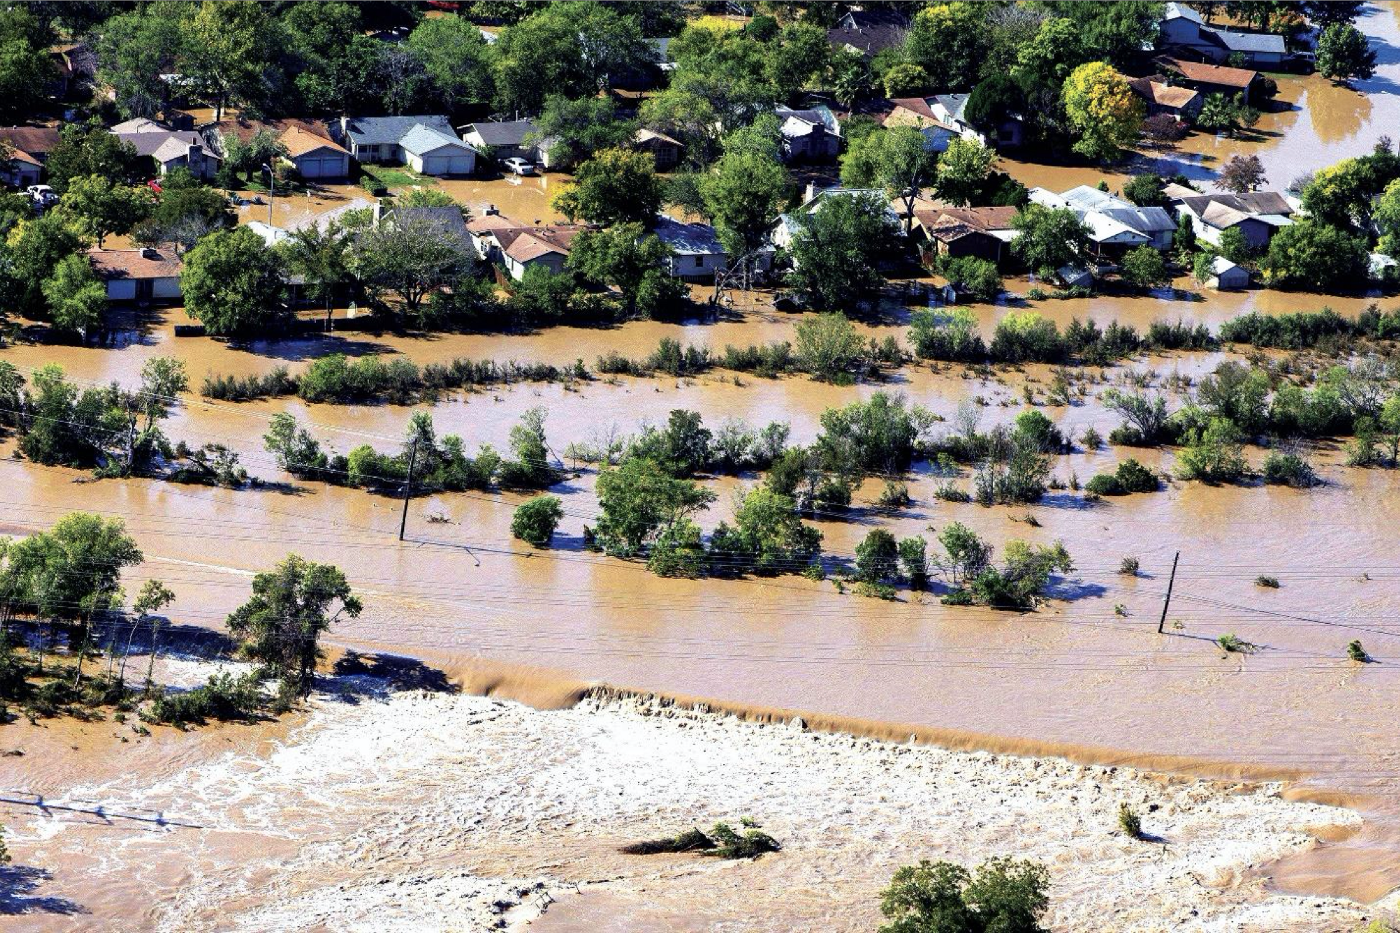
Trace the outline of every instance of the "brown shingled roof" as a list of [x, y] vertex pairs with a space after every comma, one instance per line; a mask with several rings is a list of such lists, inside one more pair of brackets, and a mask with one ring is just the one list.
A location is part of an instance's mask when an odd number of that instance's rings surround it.
[[94, 248], [87, 251], [95, 271], [100, 278], [125, 278], [141, 280], [174, 277], [180, 274], [183, 262], [171, 251], [145, 248], [139, 249], [102, 249]]
[[1129, 80], [1129, 85], [1136, 94], [1153, 104], [1173, 109], [1180, 109], [1187, 106], [1198, 97], [1198, 92], [1190, 88], [1173, 86], [1154, 81], [1149, 78], [1142, 77]]
[[55, 127], [13, 126], [9, 127], [0, 127], [0, 139], [8, 143], [14, 148], [41, 160], [57, 145], [60, 139], [60, 131]]
[[1237, 88], [1243, 90], [1247, 89], [1258, 76], [1257, 72], [1245, 69], [1194, 62], [1166, 56], [1156, 59], [1157, 63], [1180, 74], [1187, 79], [1204, 83]]

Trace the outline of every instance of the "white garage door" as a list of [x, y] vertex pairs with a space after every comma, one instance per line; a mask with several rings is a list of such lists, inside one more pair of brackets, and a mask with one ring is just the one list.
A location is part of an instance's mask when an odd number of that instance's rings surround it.
[[329, 158], [309, 158], [301, 160], [301, 169], [303, 177], [313, 178], [337, 177], [344, 174], [341, 159], [331, 157]]
[[451, 165], [450, 172], [453, 174], [469, 174], [473, 171], [474, 165], [474, 160], [472, 154], [463, 154], [451, 157]]
[[451, 171], [451, 156], [433, 156], [424, 157], [422, 173], [429, 175], [436, 176], [447, 174]]

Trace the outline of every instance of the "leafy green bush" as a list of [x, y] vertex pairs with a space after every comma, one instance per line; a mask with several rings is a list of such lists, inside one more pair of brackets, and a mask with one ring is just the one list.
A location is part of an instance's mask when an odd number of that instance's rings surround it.
[[1117, 819], [1120, 830], [1131, 839], [1142, 839], [1142, 833], [1141, 820], [1137, 813], [1126, 803], [1120, 803]]
[[879, 933], [1044, 933], [1039, 921], [1048, 909], [1049, 874], [1044, 867], [1032, 862], [995, 858], [978, 866], [975, 877], [954, 862], [922, 860], [919, 864], [901, 867], [881, 895], [881, 913], [893, 922], [879, 928]]
[[1013, 363], [1026, 362], [1058, 362], [1064, 358], [1067, 349], [1054, 322], [1033, 311], [1015, 311], [1008, 314], [998, 323], [988, 353], [994, 360]]
[[1086, 483], [1085, 489], [1095, 494], [1113, 496], [1141, 492], [1155, 492], [1160, 486], [1158, 476], [1134, 459], [1129, 458], [1118, 465], [1114, 473], [1105, 473], [1097, 474]]
[[1298, 488], [1306, 488], [1316, 485], [1319, 481], [1315, 470], [1307, 460], [1298, 454], [1271, 451], [1264, 462], [1263, 469], [1264, 483], [1276, 485], [1286, 485]]
[[518, 506], [512, 518], [511, 530], [514, 537], [537, 547], [544, 547], [549, 544], [556, 528], [563, 516], [561, 500], [557, 496], [546, 495], [534, 498]]
[[975, 362], [984, 359], [987, 354], [986, 346], [979, 332], [976, 317], [967, 309], [958, 308], [945, 311], [922, 309], [912, 315], [909, 336], [916, 354], [921, 358], [953, 362]]
[[1361, 662], [1366, 662], [1370, 660], [1369, 654], [1367, 653], [1359, 640], [1353, 640], [1347, 646], [1347, 653], [1349, 658], [1354, 661]]
[[1254, 581], [1257, 586], [1267, 588], [1278, 589], [1281, 585], [1276, 577], [1265, 575], [1259, 575]]
[[148, 721], [180, 726], [192, 723], [202, 723], [209, 719], [224, 720], [247, 719], [262, 707], [264, 699], [257, 674], [250, 674], [236, 678], [226, 671], [211, 676], [204, 685], [183, 693], [164, 693], [157, 696], [142, 717]]

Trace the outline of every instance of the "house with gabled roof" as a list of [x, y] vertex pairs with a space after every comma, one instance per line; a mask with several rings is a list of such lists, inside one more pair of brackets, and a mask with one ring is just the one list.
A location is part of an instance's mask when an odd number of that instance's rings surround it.
[[[680, 220], [658, 213], [650, 232], [670, 248], [672, 254], [667, 261], [667, 270], [673, 276], [689, 280], [709, 279], [725, 270], [729, 262], [727, 253], [715, 229], [706, 222]], [[749, 265], [752, 270], [758, 272], [766, 271], [771, 265], [775, 249], [767, 244], [754, 255]]]
[[930, 152], [941, 154], [946, 151], [951, 141], [961, 136], [959, 128], [942, 120], [933, 110], [931, 104], [932, 98], [896, 98], [890, 100], [891, 110], [883, 117], [882, 124], [886, 127], [911, 126], [920, 130], [925, 138], [925, 148]]
[[1200, 114], [1203, 104], [1202, 95], [1197, 91], [1188, 87], [1170, 85], [1147, 77], [1139, 77], [1128, 80], [1129, 88], [1145, 102], [1147, 116], [1166, 114], [1180, 120], [1193, 120]]
[[496, 208], [488, 206], [484, 212], [466, 223], [467, 234], [479, 258], [485, 261], [502, 265], [514, 281], [519, 281], [530, 267], [544, 267], [555, 273], [563, 272], [574, 238], [587, 227], [583, 225], [562, 223], [554, 224], [524, 225], [501, 216]]
[[821, 105], [809, 108], [795, 109], [780, 104], [774, 106], [774, 111], [780, 122], [783, 160], [789, 162], [818, 162], [834, 160], [839, 153], [841, 145], [841, 127], [835, 116], [829, 108]]
[[11, 156], [4, 168], [3, 173], [10, 184], [20, 187], [36, 184], [41, 180], [44, 165], [50, 153], [60, 140], [60, 130], [55, 127], [25, 126], [0, 127], [0, 139], [11, 148]]
[[1283, 64], [1289, 56], [1283, 35], [1239, 31], [1209, 25], [1198, 11], [1183, 2], [1167, 2], [1159, 27], [1159, 47], [1183, 51], [1186, 57], [1194, 57], [1208, 62], [1223, 63], [1235, 55], [1242, 57], [1246, 63], [1255, 68], [1274, 68]]
[[836, 186], [819, 190], [813, 185], [809, 185], [803, 202], [789, 212], [780, 215], [772, 230], [770, 239], [774, 246], [781, 248], [790, 248], [794, 237], [801, 227], [798, 218], [804, 214], [812, 214], [821, 210], [825, 204], [836, 198], [875, 196], [884, 207], [884, 218], [896, 236], [902, 237], [906, 234], [899, 214], [890, 203], [887, 194], [883, 189], [869, 188], [851, 188]]
[[172, 130], [150, 120], [136, 120], [117, 125], [111, 130], [117, 138], [131, 145], [139, 156], [148, 156], [154, 161], [157, 172], [161, 177], [177, 167], [187, 168], [196, 178], [210, 180], [216, 175], [222, 159], [199, 133], [186, 130]]
[[915, 208], [915, 225], [938, 254], [953, 257], [972, 256], [1000, 263], [1006, 248], [1019, 233], [1012, 224], [1018, 209], [1009, 206]]
[[684, 148], [679, 141], [658, 131], [643, 128], [638, 129], [634, 137], [633, 148], [651, 153], [655, 168], [659, 172], [667, 171], [679, 164]]
[[1256, 100], [1266, 93], [1266, 80], [1258, 71], [1199, 62], [1163, 55], [1154, 59], [1154, 64], [1181, 86], [1192, 88], [1205, 96], [1218, 92], [1230, 99], [1240, 95], [1248, 102]]
[[827, 33], [829, 43], [835, 48], [856, 52], [868, 59], [883, 51], [900, 47], [905, 42], [911, 23], [910, 18], [904, 10], [894, 7], [875, 7], [877, 8], [848, 10]]
[[234, 139], [246, 143], [259, 132], [266, 131], [274, 135], [287, 151], [287, 159], [304, 179], [330, 179], [347, 177], [350, 173], [350, 153], [346, 148], [333, 140], [326, 125], [318, 121], [293, 118], [259, 121], [238, 116], [204, 126], [205, 137], [222, 156], [227, 154], [229, 140]]
[[1265, 191], [1242, 194], [1217, 193], [1183, 198], [1177, 202], [1178, 215], [1189, 217], [1199, 239], [1218, 246], [1221, 234], [1226, 230], [1236, 228], [1240, 230], [1247, 244], [1253, 249], [1261, 249], [1267, 245], [1279, 228], [1292, 224], [1293, 207], [1281, 193]]
[[469, 143], [459, 138], [448, 119], [443, 114], [375, 117], [342, 117], [331, 125], [332, 138], [348, 149], [352, 157], [363, 163], [406, 165], [423, 174], [436, 175], [471, 174], [475, 169], [478, 150]]
[[497, 162], [511, 158], [519, 158], [547, 165], [547, 158], [537, 143], [538, 129], [533, 121], [527, 120], [487, 121], [460, 126], [461, 138], [482, 152], [488, 152]]
[[1170, 249], [1177, 223], [1164, 208], [1138, 206], [1092, 186], [1080, 185], [1058, 194], [1039, 187], [1029, 190], [1030, 201], [1052, 209], [1069, 209], [1090, 229], [1090, 239], [1095, 252], [1100, 256], [1117, 255], [1139, 246], [1148, 245], [1160, 250]]
[[174, 302], [181, 299], [180, 274], [183, 267], [182, 260], [169, 248], [142, 247], [137, 249], [111, 249], [91, 248], [87, 253], [97, 277], [104, 282], [108, 302]]

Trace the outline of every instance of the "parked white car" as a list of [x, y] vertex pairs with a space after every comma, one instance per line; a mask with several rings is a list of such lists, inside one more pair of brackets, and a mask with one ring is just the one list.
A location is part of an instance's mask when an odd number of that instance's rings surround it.
[[502, 165], [511, 173], [522, 176], [530, 175], [534, 174], [535, 170], [534, 164], [522, 158], [516, 157], [505, 159]]
[[51, 187], [47, 185], [31, 185], [26, 188], [26, 193], [37, 207], [45, 208], [57, 202], [59, 199]]

